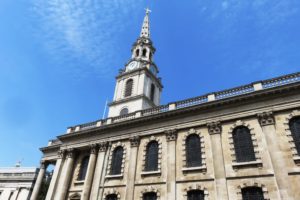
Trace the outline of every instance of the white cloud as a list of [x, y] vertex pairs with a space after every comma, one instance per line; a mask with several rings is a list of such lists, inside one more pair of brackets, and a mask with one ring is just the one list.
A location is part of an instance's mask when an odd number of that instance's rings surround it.
[[[35, 13], [41, 26], [36, 32], [46, 41], [45, 45], [52, 55], [61, 62], [72, 62], [73, 68], [64, 70], [72, 70], [72, 74], [77, 73], [77, 76], [84, 76], [84, 74], [92, 72], [104, 77], [109, 74], [111, 68], [106, 67], [114, 64], [115, 56], [117, 56], [118, 48], [117, 42], [124, 28], [131, 22], [123, 19], [129, 17], [136, 10], [142, 8], [141, 0], [127, 0], [125, 1], [113, 0], [32, 0]], [[78, 66], [74, 60], [86, 61], [88, 66]]]

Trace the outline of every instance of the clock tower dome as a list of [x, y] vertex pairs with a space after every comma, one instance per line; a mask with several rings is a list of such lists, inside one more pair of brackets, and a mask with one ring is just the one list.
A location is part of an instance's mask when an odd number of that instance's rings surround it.
[[140, 36], [137, 40], [133, 45], [131, 50], [132, 54], [131, 58], [129, 60], [125, 66], [116, 77], [116, 83], [114, 96], [113, 101], [109, 104], [109, 108], [108, 117], [113, 117], [128, 114], [136, 111], [154, 107], [160, 105], [160, 100], [161, 92], [163, 87], [161, 83], [161, 79], [157, 77], [158, 69], [156, 65], [153, 60], [153, 56], [155, 52], [155, 49], [152, 42], [150, 38], [150, 27], [149, 18], [150, 10], [146, 8], [146, 15], [145, 15]]

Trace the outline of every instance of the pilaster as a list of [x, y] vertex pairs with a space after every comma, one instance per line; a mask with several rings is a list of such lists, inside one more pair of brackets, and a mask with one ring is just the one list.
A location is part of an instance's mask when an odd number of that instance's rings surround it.
[[257, 116], [263, 132], [266, 139], [267, 145], [268, 150], [271, 158], [273, 168], [281, 199], [293, 199], [290, 189], [289, 184], [289, 179], [285, 164], [285, 161], [278, 142], [278, 138], [276, 133], [275, 120], [274, 116], [272, 112], [262, 112], [264, 113], [259, 113]]
[[228, 200], [229, 196], [228, 198], [226, 175], [225, 171], [224, 160], [222, 144], [221, 136], [222, 132], [222, 127], [221, 122], [217, 121], [218, 122], [212, 122], [207, 124], [208, 131], [210, 135], [213, 158], [213, 163], [215, 179], [216, 197], [217, 195], [216, 199], [224, 200]]
[[168, 200], [172, 200], [176, 199], [176, 144], [177, 134], [177, 130], [168, 130], [164, 133], [166, 134], [167, 144], [167, 198]]
[[130, 150], [129, 169], [127, 177], [126, 192], [126, 199], [135, 199], [134, 196], [134, 187], [136, 171], [137, 160], [137, 156], [140, 139], [138, 136], [137, 136], [130, 138], [131, 149]]

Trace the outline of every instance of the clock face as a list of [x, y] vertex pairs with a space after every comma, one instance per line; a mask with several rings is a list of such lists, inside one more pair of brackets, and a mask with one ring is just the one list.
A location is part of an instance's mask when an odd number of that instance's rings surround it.
[[132, 70], [136, 68], [137, 68], [138, 64], [136, 61], [132, 61], [127, 67], [128, 70]]

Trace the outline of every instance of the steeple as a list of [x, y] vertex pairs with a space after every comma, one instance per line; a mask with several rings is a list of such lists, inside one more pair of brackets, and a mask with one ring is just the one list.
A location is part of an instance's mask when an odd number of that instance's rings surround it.
[[149, 38], [150, 38], [150, 26], [149, 17], [149, 13], [152, 11], [147, 8], [146, 11], [146, 15], [145, 15], [143, 23], [142, 28], [140, 35], [140, 37]]
[[160, 100], [161, 92], [163, 87], [161, 83], [161, 79], [157, 76], [158, 72], [158, 68], [154, 62], [153, 57], [155, 53], [155, 49], [152, 42], [150, 38], [150, 30], [149, 15], [151, 11], [147, 7], [145, 16], [143, 22], [141, 31], [139, 36], [136, 41], [133, 45], [131, 49], [132, 55], [126, 65], [125, 63], [125, 68], [121, 70], [119, 74], [116, 78], [117, 79], [116, 84], [114, 97], [113, 101], [109, 105], [109, 112], [108, 117], [113, 117], [123, 115], [137, 111], [157, 106], [160, 104]]

